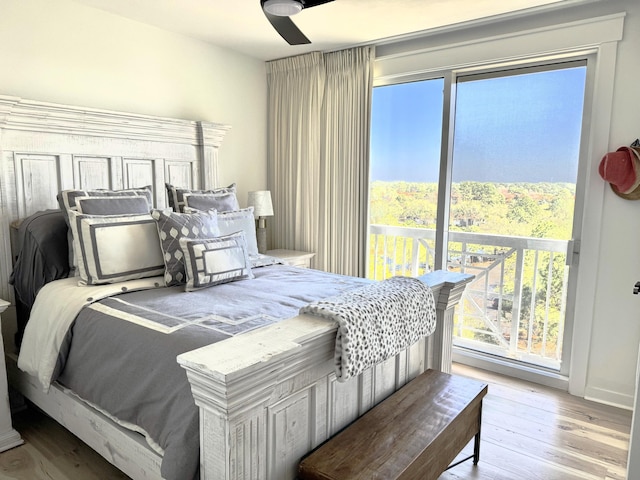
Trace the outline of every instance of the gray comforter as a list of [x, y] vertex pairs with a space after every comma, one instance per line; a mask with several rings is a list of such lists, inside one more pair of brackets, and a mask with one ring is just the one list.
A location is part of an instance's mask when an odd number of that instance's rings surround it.
[[324, 273], [319, 271], [277, 265], [254, 269], [255, 279], [230, 283], [195, 292], [185, 292], [179, 287], [163, 288], [123, 294], [103, 300], [84, 308], [76, 319], [60, 358], [58, 382], [74, 391], [82, 398], [102, 408], [118, 419], [141, 427], [164, 451], [161, 473], [168, 480], [194, 479], [199, 477], [199, 414], [192, 397], [185, 371], [176, 362], [177, 355], [279, 320], [296, 316], [300, 308], [313, 301], [336, 295], [365, 284], [367, 280]]

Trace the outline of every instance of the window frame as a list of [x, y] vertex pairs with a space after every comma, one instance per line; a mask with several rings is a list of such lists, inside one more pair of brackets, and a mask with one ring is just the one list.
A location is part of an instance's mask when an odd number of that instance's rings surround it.
[[498, 77], [558, 69], [564, 66], [587, 66], [579, 159], [573, 224], [572, 228], [574, 240], [569, 243], [576, 248], [573, 254], [574, 265], [570, 269], [569, 288], [567, 299], [561, 368], [559, 372], [541, 367], [532, 367], [516, 360], [504, 359], [491, 359], [488, 354], [466, 352], [454, 345], [454, 360], [513, 375], [547, 385], [571, 391], [570, 380], [573, 363], [575, 321], [578, 286], [578, 264], [580, 240], [585, 212], [587, 183], [589, 168], [590, 131], [594, 128], [591, 121], [595, 83], [598, 48], [590, 48], [547, 55], [529, 56], [504, 62], [488, 61], [473, 65], [374, 79], [374, 87], [444, 78], [441, 154], [438, 181], [438, 197], [434, 262], [434, 269], [446, 269], [446, 263], [449, 240], [450, 197], [452, 184], [453, 152], [456, 88], [460, 81]]

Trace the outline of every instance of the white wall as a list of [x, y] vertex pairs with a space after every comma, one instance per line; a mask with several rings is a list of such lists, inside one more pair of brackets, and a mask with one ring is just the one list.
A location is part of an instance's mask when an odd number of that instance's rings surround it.
[[[640, 278], [640, 202], [622, 200], [608, 188], [604, 199], [600, 251], [598, 262], [597, 293], [595, 301], [593, 331], [589, 360], [586, 396], [599, 399], [618, 393], [624, 396], [625, 404], [631, 405], [634, 392], [635, 373], [640, 335], [640, 297], [632, 294], [633, 286]], [[625, 4], [627, 15], [625, 20], [624, 39], [619, 43], [611, 123], [610, 149], [615, 149], [640, 137], [640, 63], [638, 59], [640, 48], [640, 2], [629, 0]]]
[[[640, 279], [640, 201], [625, 201], [614, 195], [597, 174], [597, 166], [606, 152], [628, 144], [640, 136], [640, 63], [637, 58], [640, 47], [640, 3], [635, 0], [608, 0], [482, 26], [476, 26], [445, 33], [378, 47], [377, 76], [390, 81], [396, 76], [410, 72], [431, 71], [476, 63], [570, 49], [578, 50], [597, 41], [602, 42], [601, 59], [607, 57], [613, 68], [600, 63], [600, 75], [596, 80], [596, 110], [592, 122], [597, 128], [590, 140], [588, 187], [582, 235], [583, 241], [577, 296], [578, 302], [574, 333], [574, 362], [569, 383], [572, 393], [603, 402], [628, 407], [632, 406], [635, 387], [635, 374], [640, 336], [640, 297], [632, 295], [633, 284]], [[624, 24], [623, 38], [616, 38], [615, 24]], [[590, 23], [589, 18], [611, 17], [611, 22]], [[553, 25], [572, 24], [569, 28], [556, 32]], [[613, 48], [618, 40], [617, 56]]]
[[238, 182], [240, 204], [246, 203], [246, 191], [266, 188], [266, 80], [264, 62], [198, 41], [66, 0], [0, 0], [0, 93], [35, 100], [194, 120], [204, 120], [231, 125], [232, 129], [226, 137], [220, 150], [220, 179], [223, 184]]

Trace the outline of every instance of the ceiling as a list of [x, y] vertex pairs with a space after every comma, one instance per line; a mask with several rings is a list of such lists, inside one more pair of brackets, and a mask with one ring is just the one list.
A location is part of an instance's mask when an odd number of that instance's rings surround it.
[[259, 0], [75, 0], [76, 2], [140, 22], [199, 39], [212, 44], [228, 48], [262, 60], [268, 60], [296, 55], [314, 50], [327, 51], [420, 33], [498, 16], [521, 14], [545, 8], [552, 8], [577, 3], [585, 0], [338, 0], [304, 10], [292, 18], [300, 30], [311, 40], [312, 44], [303, 46], [290, 46], [276, 33], [263, 14]]

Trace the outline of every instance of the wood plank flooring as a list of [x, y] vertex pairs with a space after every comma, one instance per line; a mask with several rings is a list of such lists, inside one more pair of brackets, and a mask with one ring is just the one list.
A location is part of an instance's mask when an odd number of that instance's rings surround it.
[[0, 453], [0, 480], [121, 480], [130, 478], [122, 473], [80, 440], [62, 427], [55, 421], [40, 412], [32, 406], [13, 415], [13, 426], [21, 435], [25, 443], [19, 447]]
[[[441, 476], [441, 480], [465, 479], [500, 480], [526, 479], [563, 480], [625, 480], [631, 416], [631, 412], [584, 400], [554, 389], [456, 364], [454, 368], [454, 373], [482, 380], [490, 386], [483, 405], [482, 438], [479, 464], [475, 467], [467, 462], [453, 468]], [[469, 444], [462, 453], [468, 455], [473, 453]]]
[[[586, 401], [553, 389], [456, 364], [453, 373], [481, 380], [489, 384], [489, 391], [484, 400], [480, 464], [474, 467], [470, 461], [453, 468], [442, 475], [441, 480], [589, 480], [594, 479], [625, 480], [631, 412]], [[128, 478], [88, 447], [49, 418], [31, 408], [14, 415], [14, 428], [19, 431], [25, 441], [24, 445], [0, 454], [0, 480], [65, 480], [124, 479]], [[471, 455], [472, 443], [462, 452], [461, 457]]]

